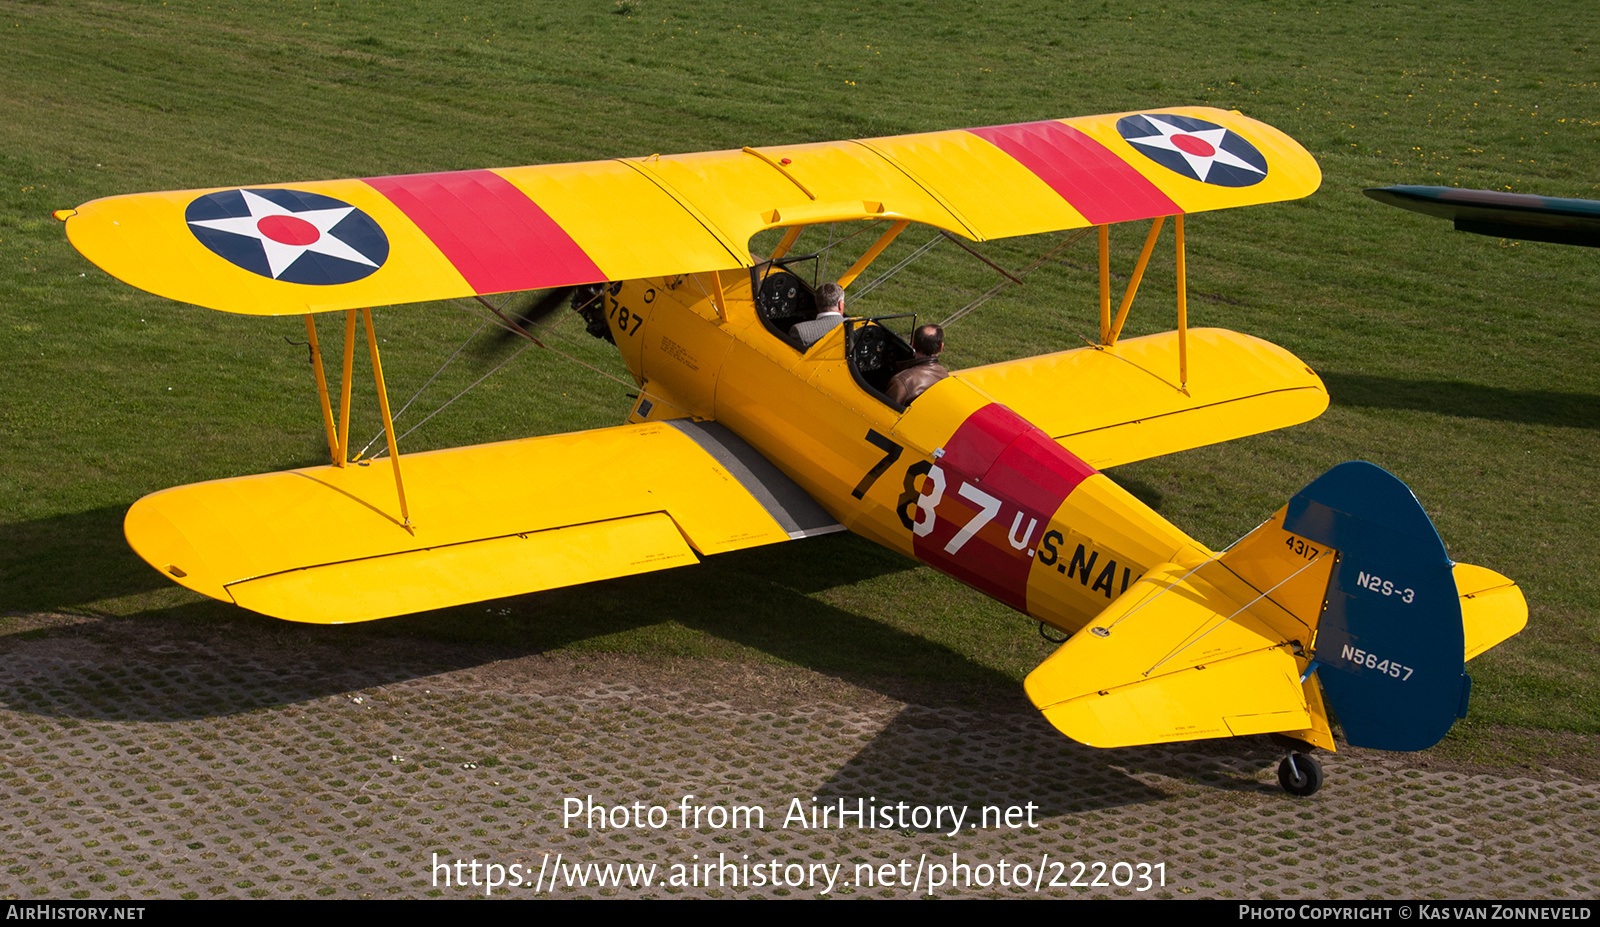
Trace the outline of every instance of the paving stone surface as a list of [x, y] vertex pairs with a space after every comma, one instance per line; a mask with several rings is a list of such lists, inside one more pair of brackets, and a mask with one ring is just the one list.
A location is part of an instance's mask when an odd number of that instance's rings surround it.
[[[0, 896], [13, 899], [458, 897], [897, 897], [942, 896], [1325, 898], [1594, 898], [1600, 895], [1600, 783], [1465, 769], [1423, 769], [1374, 754], [1324, 756], [1329, 783], [1312, 799], [1292, 800], [1276, 787], [1277, 752], [1264, 739], [1099, 752], [1062, 738], [1020, 698], [981, 709], [913, 704], [801, 670], [599, 657], [440, 658], [425, 645], [398, 646], [366, 663], [358, 656], [170, 639], [154, 644], [60, 634], [13, 644], [0, 657]], [[836, 815], [861, 803], [897, 816], [919, 807], [965, 809], [963, 824], [919, 819], [863, 828]], [[593, 799], [604, 816], [567, 820], [568, 801]], [[788, 817], [795, 810], [833, 810], [825, 823]], [[986, 807], [1014, 817], [973, 828]]]

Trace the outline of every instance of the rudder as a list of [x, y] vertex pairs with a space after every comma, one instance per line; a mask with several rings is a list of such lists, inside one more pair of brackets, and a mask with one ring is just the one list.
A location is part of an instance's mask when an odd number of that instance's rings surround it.
[[1383, 469], [1367, 462], [1350, 462], [1333, 467], [1290, 500], [1283, 521], [1285, 531], [1339, 551], [1331, 571], [1315, 638], [1313, 667], [1351, 745], [1396, 751], [1426, 750], [1443, 738], [1458, 717], [1465, 716], [1471, 681], [1465, 670], [1462, 611], [1451, 562], [1433, 524], [1407, 485]]

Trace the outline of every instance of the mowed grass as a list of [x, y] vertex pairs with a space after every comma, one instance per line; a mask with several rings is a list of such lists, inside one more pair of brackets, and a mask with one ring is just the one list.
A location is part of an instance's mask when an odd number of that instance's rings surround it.
[[[110, 279], [76, 254], [48, 212], [102, 196], [143, 191], [577, 160], [867, 136], [1186, 104], [1237, 108], [1297, 137], [1322, 163], [1324, 187], [1305, 201], [1189, 218], [1191, 323], [1244, 330], [1289, 347], [1326, 378], [1334, 403], [1321, 419], [1298, 428], [1121, 468], [1112, 474], [1202, 542], [1220, 547], [1251, 528], [1322, 471], [1346, 458], [1376, 461], [1412, 485], [1456, 558], [1489, 566], [1522, 582], [1533, 613], [1526, 632], [1474, 663], [1473, 722], [1592, 733], [1600, 729], [1596, 508], [1600, 471], [1600, 317], [1595, 250], [1478, 238], [1363, 198], [1362, 187], [1416, 182], [1600, 199], [1600, 8], [1583, 2], [1545, 4], [1529, 16], [1501, 4], [823, 3], [759, 7], [718, 2], [532, 4], [236, 2], [0, 3], [6, 58], [0, 81], [0, 437], [0, 612], [78, 612], [148, 622], [273, 623], [173, 587], [125, 548], [120, 516], [138, 496], [175, 484], [316, 463], [326, 456], [299, 319], [241, 318], [163, 301]], [[350, 647], [386, 634], [787, 662], [854, 677], [1016, 681], [1049, 651], [1025, 619], [965, 588], [852, 537], [836, 537], [716, 558], [694, 568], [337, 630], [273, 624], [273, 633]], [[625, 386], [552, 353], [529, 350], [406, 440], [412, 450], [616, 424], [630, 405]], [[1074, 346], [1095, 327], [1092, 242], [1087, 241], [951, 328], [948, 360], [961, 367]], [[380, 311], [386, 372], [397, 407], [475, 330], [479, 320], [447, 304]], [[863, 306], [943, 317], [992, 284], [994, 274], [944, 244]], [[402, 431], [518, 347], [480, 335], [401, 421]], [[1129, 334], [1171, 327], [1174, 269], [1168, 231], [1145, 280]], [[560, 349], [622, 377], [616, 354], [567, 320], [551, 336]], [[1058, 238], [984, 244], [1003, 265], [1021, 267]], [[379, 430], [363, 357], [358, 375], [358, 442]], [[1144, 229], [1114, 229], [1118, 273], [1129, 271]], [[541, 473], [506, 478], [549, 481], [551, 493], [607, 491]], [[337, 326], [323, 325], [324, 346], [337, 351]]]

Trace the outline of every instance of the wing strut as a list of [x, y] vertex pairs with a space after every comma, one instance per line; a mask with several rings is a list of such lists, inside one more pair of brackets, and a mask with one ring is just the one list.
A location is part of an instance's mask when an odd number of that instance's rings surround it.
[[1106, 346], [1114, 346], [1121, 332], [1145, 271], [1153, 249], [1165, 220], [1165, 216], [1159, 216], [1154, 219], [1137, 263], [1121, 301], [1117, 315], [1112, 325]]
[[1098, 225], [1100, 287], [1100, 337], [1102, 345], [1110, 342], [1111, 321], [1110, 306], [1109, 228], [1109, 224]]
[[893, 223], [887, 231], [873, 244], [837, 282], [841, 288], [846, 288], [873, 262], [884, 249], [888, 247], [909, 224], [909, 220], [900, 220]]
[[348, 450], [353, 364], [353, 356], [356, 316], [355, 310], [346, 310], [341, 387], [341, 409], [338, 436], [338, 452], [335, 463], [340, 468], [345, 467], [349, 457]]
[[[1099, 225], [1100, 312], [1101, 345], [1113, 348], [1119, 338], [1165, 220], [1164, 216], [1154, 219], [1113, 322], [1110, 310], [1109, 225]], [[1177, 341], [1180, 391], [1188, 395], [1187, 304], [1186, 261], [1184, 215], [1180, 212], [1174, 216], [1176, 239], [1175, 251], [1176, 263]]]
[[313, 313], [306, 313], [305, 323], [323, 420], [331, 458], [335, 466], [342, 466], [343, 464], [332, 415], [331, 405]]
[[708, 289], [701, 283], [699, 274], [692, 275], [696, 282], [710, 299], [718, 317], [723, 322], [727, 322], [728, 318], [726, 304], [726, 297], [719, 272], [714, 270], [709, 272], [712, 286]]
[[401, 467], [387, 393], [379, 356], [379, 352], [369, 309], [363, 307], [362, 312], [380, 407], [383, 416], [389, 454], [392, 460], [396, 486], [404, 527], [414, 533], [414, 527], [410, 519], [401, 471]]
[[1188, 359], [1187, 354], [1187, 311], [1186, 258], [1184, 228], [1184, 217], [1181, 213], [1175, 216], [1176, 248], [1176, 291], [1180, 384], [1180, 388], [1187, 394]]
[[775, 249], [768, 261], [773, 262], [777, 261], [789, 252], [806, 226], [797, 225], [790, 228], [785, 234]]

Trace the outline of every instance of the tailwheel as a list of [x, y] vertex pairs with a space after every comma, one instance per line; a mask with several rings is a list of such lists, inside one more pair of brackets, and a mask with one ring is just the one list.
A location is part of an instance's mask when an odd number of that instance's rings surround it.
[[1307, 797], [1317, 792], [1323, 784], [1324, 774], [1319, 761], [1310, 755], [1299, 753], [1291, 753], [1280, 762], [1278, 770], [1278, 778], [1281, 786], [1287, 793], [1299, 797]]

